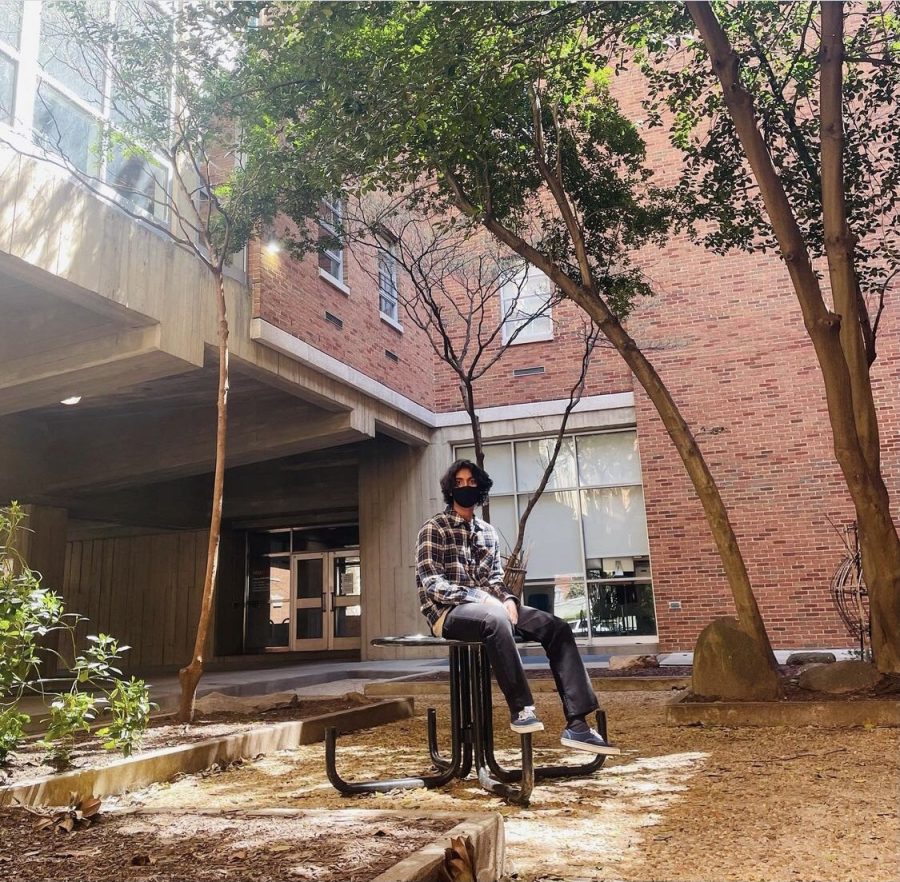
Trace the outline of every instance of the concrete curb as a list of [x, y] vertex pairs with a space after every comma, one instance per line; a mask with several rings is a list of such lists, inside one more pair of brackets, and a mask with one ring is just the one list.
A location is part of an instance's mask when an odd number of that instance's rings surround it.
[[[469, 836], [475, 849], [476, 879], [480, 882], [497, 882], [503, 874], [505, 858], [505, 835], [502, 816], [498, 814], [467, 817], [437, 840], [405, 858], [372, 880], [372, 882], [430, 882], [439, 878], [438, 872], [444, 861], [445, 849], [450, 846], [451, 838], [458, 836]], [[435, 812], [428, 816], [437, 816]]]
[[666, 722], [670, 725], [742, 726], [751, 727], [781, 726], [856, 727], [869, 726], [900, 727], [900, 700], [871, 700], [810, 702], [685, 702], [686, 695], [681, 695], [666, 706]]
[[[370, 816], [373, 820], [387, 816], [398, 818], [445, 818], [459, 821], [453, 827], [432, 842], [407, 856], [374, 878], [371, 882], [429, 882], [438, 878], [438, 871], [443, 862], [445, 850], [454, 836], [469, 836], [476, 854], [476, 877], [479, 882], [498, 882], [503, 873], [505, 858], [505, 831], [502, 817], [499, 813], [466, 815], [450, 812], [431, 812], [386, 810], [344, 809], [340, 811], [359, 816]], [[301, 818], [317, 811], [327, 811], [332, 815], [334, 810], [264, 808], [241, 810], [213, 809], [149, 809], [139, 808], [109, 812], [110, 817], [127, 817], [177, 814], [181, 815], [202, 814], [237, 816], [272, 816]]]
[[74, 793], [76, 798], [112, 796], [168, 780], [178, 774], [196, 772], [218, 763], [225, 764], [235, 760], [322, 741], [327, 727], [336, 726], [341, 733], [380, 725], [411, 717], [415, 711], [412, 698], [396, 698], [365, 707], [353, 708], [306, 719], [263, 726], [245, 732], [152, 751], [117, 761], [101, 768], [75, 770], [43, 777], [0, 788], [0, 806], [19, 804], [27, 806], [46, 805], [69, 805]]
[[[690, 677], [643, 677], [637, 678], [617, 677], [595, 678], [591, 680], [594, 690], [598, 692], [643, 691], [669, 691], [675, 689], [687, 689], [690, 684]], [[365, 687], [365, 695], [369, 697], [406, 696], [449, 696], [449, 683], [440, 681], [419, 681], [402, 678], [389, 681], [369, 683]], [[556, 693], [556, 686], [553, 678], [530, 679], [529, 681], [533, 693]], [[499, 692], [495, 687], [494, 692], [499, 696]]]

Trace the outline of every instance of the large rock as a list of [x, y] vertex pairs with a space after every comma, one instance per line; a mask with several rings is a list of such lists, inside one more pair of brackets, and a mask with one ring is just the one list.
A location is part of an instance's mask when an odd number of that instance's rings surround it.
[[695, 646], [692, 677], [692, 690], [694, 694], [720, 700], [773, 700], [782, 696], [778, 675], [772, 668], [765, 654], [748, 634], [741, 629], [736, 619], [729, 617], [723, 617], [715, 620], [702, 631]]
[[872, 688], [881, 679], [881, 675], [871, 663], [854, 660], [848, 660], [827, 664], [820, 664], [811, 666], [800, 673], [797, 679], [797, 686], [808, 690], [835, 694], [853, 692]]
[[221, 713], [225, 712], [239, 714], [252, 713], [284, 707], [296, 706], [299, 702], [297, 694], [293, 692], [281, 692], [250, 696], [237, 696], [224, 694], [220, 692], [211, 692], [195, 700], [195, 709], [202, 713]]
[[796, 665], [819, 664], [830, 664], [835, 662], [836, 658], [835, 654], [831, 652], [813, 651], [803, 651], [790, 654], [786, 661], [786, 665], [791, 666]]
[[655, 655], [623, 655], [619, 656], [612, 656], [609, 661], [609, 670], [631, 670], [657, 668], [659, 667], [659, 661]]

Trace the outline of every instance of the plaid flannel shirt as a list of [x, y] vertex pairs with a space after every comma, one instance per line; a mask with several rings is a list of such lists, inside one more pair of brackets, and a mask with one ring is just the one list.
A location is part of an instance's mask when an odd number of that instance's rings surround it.
[[491, 595], [501, 600], [512, 599], [518, 602], [516, 596], [506, 591], [503, 581], [504, 575], [500, 557], [497, 533], [490, 524], [476, 517], [468, 522], [450, 507], [425, 523], [417, 537], [416, 581], [421, 609], [433, 631], [436, 623], [448, 610], [462, 603], [480, 603]]

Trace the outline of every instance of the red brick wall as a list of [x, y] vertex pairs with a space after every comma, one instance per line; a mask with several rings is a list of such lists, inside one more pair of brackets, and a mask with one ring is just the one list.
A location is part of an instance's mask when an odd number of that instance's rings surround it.
[[[380, 318], [377, 282], [371, 277], [373, 255], [367, 251], [355, 257], [345, 248], [344, 276], [349, 295], [319, 276], [316, 254], [299, 261], [282, 252], [271, 255], [257, 243], [252, 243], [249, 255], [249, 276], [251, 281], [254, 314], [426, 407], [431, 407], [434, 398], [432, 351], [422, 332], [400, 314], [401, 332]], [[342, 320], [344, 326], [340, 329], [325, 318], [326, 311]], [[395, 363], [384, 351], [392, 351], [400, 360]]]

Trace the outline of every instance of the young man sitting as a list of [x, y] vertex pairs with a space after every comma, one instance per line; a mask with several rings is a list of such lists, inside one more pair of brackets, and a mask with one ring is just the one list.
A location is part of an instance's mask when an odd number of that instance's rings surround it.
[[497, 533], [491, 525], [475, 516], [475, 507], [485, 502], [493, 482], [475, 463], [459, 459], [451, 465], [440, 482], [447, 509], [428, 520], [419, 532], [417, 550], [417, 584], [422, 611], [434, 635], [453, 640], [482, 642], [511, 713], [511, 729], [517, 733], [542, 731], [544, 727], [537, 714], [514, 637], [540, 641], [547, 655], [568, 723], [560, 739], [564, 746], [597, 754], [620, 754], [619, 749], [609, 744], [597, 731], [589, 726], [585, 718], [599, 706], [569, 624], [546, 612], [521, 604], [519, 599], [505, 589]]

